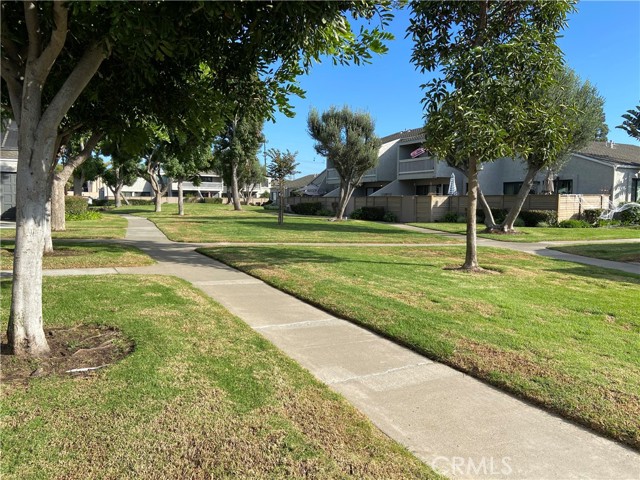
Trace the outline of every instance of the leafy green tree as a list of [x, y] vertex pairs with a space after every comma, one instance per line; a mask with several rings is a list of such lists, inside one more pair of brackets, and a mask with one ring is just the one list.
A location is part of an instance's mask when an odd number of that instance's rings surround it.
[[[297, 76], [307, 71], [313, 61], [326, 54], [343, 63], [369, 61], [372, 52], [380, 53], [386, 51], [382, 41], [390, 37], [377, 27], [354, 35], [346, 19], [348, 11], [356, 18], [370, 18], [378, 13], [384, 26], [388, 21], [389, 4], [381, 6], [373, 2], [283, 2], [275, 6], [269, 2], [92, 2], [25, 2], [1, 2], [2, 36], [2, 104], [10, 107], [19, 129], [20, 145], [17, 173], [17, 222], [11, 310], [7, 333], [9, 344], [15, 354], [46, 355], [49, 350], [44, 333], [42, 313], [42, 254], [47, 213], [46, 206], [50, 197], [57, 151], [69, 125], [65, 121], [73, 105], [89, 84], [109, 86], [119, 74], [132, 91], [140, 89], [148, 95], [150, 85], [161, 85], [195, 70], [204, 62], [215, 72], [211, 87], [222, 92], [228, 77], [247, 78], [256, 71], [279, 86], [270, 99], [272, 105], [287, 110], [287, 96], [300, 91], [295, 82]], [[157, 104], [165, 100], [161, 95], [149, 95], [147, 105]], [[116, 96], [124, 92], [112, 89], [110, 94]]]
[[75, 168], [73, 176], [73, 187], [74, 195], [82, 195], [83, 191], [83, 186], [85, 182], [92, 182], [101, 177], [104, 172], [105, 166], [104, 161], [99, 157], [95, 155], [91, 155], [86, 161], [81, 164], [80, 168]]
[[291, 153], [288, 149], [285, 153], [277, 149], [270, 149], [267, 154], [271, 160], [267, 168], [268, 174], [278, 187], [278, 224], [281, 225], [284, 223], [285, 197], [285, 192], [286, 188], [285, 183], [286, 178], [299, 173], [296, 169], [298, 165], [296, 161], [297, 152]]
[[184, 216], [184, 205], [183, 182], [190, 181], [195, 185], [199, 186], [201, 181], [199, 173], [211, 169], [213, 159], [210, 144], [206, 137], [193, 137], [181, 140], [177, 140], [173, 145], [174, 155], [170, 156], [164, 164], [163, 169], [166, 175], [178, 183], [178, 215]]
[[553, 73], [561, 66], [561, 52], [555, 42], [558, 31], [565, 26], [566, 16], [572, 5], [570, 1], [546, 2], [498, 2], [483, 0], [475, 2], [411, 2], [412, 14], [409, 31], [414, 41], [412, 60], [421, 71], [438, 71], [438, 77], [424, 85], [427, 122], [425, 126], [426, 148], [432, 153], [466, 169], [468, 180], [467, 246], [463, 270], [479, 270], [477, 255], [476, 216], [478, 189], [477, 173], [480, 164], [502, 157], [513, 157], [530, 153], [523, 134], [531, 109], [536, 106], [529, 97], [529, 92], [551, 82]]
[[236, 113], [226, 126], [223, 132], [215, 138], [213, 150], [216, 163], [222, 170], [223, 177], [232, 190], [232, 197], [235, 210], [241, 210], [239, 185], [242, 181], [240, 177], [244, 172], [251, 172], [250, 166], [255, 162], [263, 140], [262, 128], [263, 124], [263, 119], [256, 115]]
[[335, 106], [320, 115], [314, 108], [310, 113], [308, 119], [308, 132], [315, 141], [314, 149], [321, 155], [327, 158], [329, 165], [335, 168], [340, 177], [340, 195], [336, 219], [342, 220], [347, 205], [355, 189], [360, 183], [363, 175], [376, 164], [381, 143], [379, 138], [375, 135], [375, 123], [367, 112], [354, 112], [346, 106], [339, 110]]
[[253, 160], [247, 162], [242, 169], [239, 175], [239, 181], [242, 186], [243, 184], [242, 195], [244, 200], [244, 204], [248, 205], [252, 195], [253, 190], [267, 179], [267, 170], [265, 166], [261, 164], [258, 158], [254, 158]]
[[532, 91], [533, 99], [538, 108], [531, 109], [523, 130], [528, 149], [521, 155], [527, 167], [525, 178], [514, 203], [502, 223], [494, 228], [506, 233], [513, 232], [515, 222], [539, 172], [546, 168], [548, 177], [552, 178], [555, 172], [559, 171], [568, 159], [572, 151], [578, 150], [595, 140], [606, 140], [608, 128], [605, 122], [604, 105], [604, 98], [600, 96], [596, 88], [587, 81], [583, 83], [571, 69], [565, 67], [557, 73], [554, 83]]
[[139, 159], [121, 150], [117, 144], [107, 143], [102, 150], [103, 154], [110, 156], [109, 164], [104, 170], [101, 178], [114, 195], [115, 207], [120, 208], [122, 204], [124, 198], [125, 204], [129, 204], [128, 200], [122, 194], [122, 188], [125, 186], [131, 186], [139, 176]]
[[622, 117], [625, 120], [622, 124], [616, 127], [626, 131], [628, 135], [637, 140], [640, 140], [640, 104], [633, 109], [627, 111], [627, 113], [623, 114]]

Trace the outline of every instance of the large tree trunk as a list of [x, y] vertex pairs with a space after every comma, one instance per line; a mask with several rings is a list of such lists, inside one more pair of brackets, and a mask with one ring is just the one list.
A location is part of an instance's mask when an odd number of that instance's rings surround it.
[[154, 198], [154, 206], [155, 206], [154, 210], [156, 213], [160, 213], [162, 209], [162, 198], [160, 194], [161, 193], [157, 193]]
[[[105, 57], [105, 49], [98, 44], [89, 46], [65, 81], [62, 87], [52, 98], [43, 113], [41, 96], [49, 72], [65, 44], [68, 27], [67, 3], [53, 1], [53, 28], [48, 40], [43, 37], [39, 25], [38, 10], [33, 2], [25, 2], [25, 24], [28, 34], [27, 55], [24, 73], [10, 56], [3, 56], [2, 77], [7, 87], [12, 109], [19, 133], [19, 155], [17, 168], [16, 219], [16, 239], [15, 243], [11, 309], [7, 330], [8, 344], [16, 355], [46, 355], [49, 351], [43, 328], [42, 299], [42, 259], [45, 233], [46, 205], [51, 193], [54, 164], [54, 154], [58, 145], [58, 128], [63, 118], [95, 73]], [[42, 39], [46, 41], [45, 46], [41, 44]]]
[[117, 184], [114, 189], [112, 187], [112, 191], [114, 195], [114, 200], [115, 208], [120, 208], [122, 204], [121, 201], [121, 194], [122, 186], [121, 184]]
[[514, 232], [514, 228], [513, 225], [518, 216], [531, 189], [535, 177], [540, 169], [530, 165], [522, 185], [518, 193], [514, 204], [509, 211], [505, 219], [500, 226], [500, 230], [506, 233]]
[[338, 220], [343, 220], [345, 211], [349, 201], [354, 191], [354, 187], [347, 182], [341, 181], [338, 207], [335, 218]]
[[237, 162], [233, 161], [232, 164], [232, 194], [233, 200], [234, 210], [238, 211], [242, 210], [241, 205], [239, 192], [238, 181], [238, 167]]
[[493, 229], [497, 228], [493, 214], [489, 205], [478, 182], [478, 196], [480, 204], [485, 216], [484, 225], [489, 229]]
[[51, 209], [51, 227], [53, 231], [64, 231], [66, 228], [65, 215], [65, 193], [66, 184], [73, 175], [75, 169], [81, 165], [88, 159], [102, 137], [104, 135], [99, 132], [94, 132], [78, 154], [74, 157], [63, 167], [61, 171], [54, 174], [51, 199], [52, 200]]
[[52, 240], [51, 214], [51, 199], [46, 203], [45, 216], [44, 241], [43, 253], [52, 253], [54, 250]]
[[468, 196], [467, 224], [466, 243], [466, 250], [465, 261], [462, 268], [466, 270], [477, 270], [479, 266], [477, 258], [477, 243], [476, 220], [478, 185], [477, 174], [478, 160], [475, 156], [469, 159], [468, 178], [469, 185]]
[[66, 229], [65, 214], [65, 193], [66, 179], [62, 176], [62, 172], [58, 172], [54, 175], [51, 196], [51, 231], [63, 231]]
[[178, 212], [179, 216], [184, 216], [184, 206], [183, 187], [183, 183], [182, 179], [178, 179], [177, 181], [178, 187]]
[[278, 196], [278, 203], [279, 207], [278, 212], [278, 225], [282, 225], [284, 221], [284, 207], [285, 209], [284, 203], [285, 195], [284, 197], [285, 189], [284, 181], [282, 178], [279, 183]]
[[82, 196], [83, 190], [84, 179], [84, 175], [80, 174], [82, 175], [79, 177], [74, 175], [73, 178], [73, 192], [74, 196]]

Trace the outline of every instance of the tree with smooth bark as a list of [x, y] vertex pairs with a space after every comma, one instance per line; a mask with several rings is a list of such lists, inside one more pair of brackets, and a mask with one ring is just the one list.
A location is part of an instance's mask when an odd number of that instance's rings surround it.
[[103, 175], [105, 166], [104, 161], [96, 155], [92, 155], [79, 166], [81, 167], [74, 169], [73, 180], [73, 195], [80, 196], [82, 195], [85, 182], [94, 182]]
[[163, 167], [165, 174], [177, 182], [178, 190], [178, 216], [184, 216], [184, 204], [183, 181], [190, 181], [196, 186], [200, 185], [201, 180], [200, 173], [211, 169], [213, 161], [213, 157], [211, 149], [211, 142], [205, 137], [192, 137], [183, 141], [175, 140], [173, 147], [174, 151], [174, 155], [168, 158]]
[[284, 224], [285, 201], [285, 193], [286, 189], [285, 182], [287, 178], [299, 172], [296, 169], [298, 165], [296, 161], [297, 152], [292, 153], [288, 150], [282, 152], [277, 149], [271, 149], [266, 153], [270, 159], [267, 169], [269, 176], [278, 188], [278, 225]]
[[354, 191], [360, 184], [363, 176], [367, 171], [375, 166], [378, 158], [378, 152], [381, 145], [380, 139], [375, 135], [375, 123], [369, 114], [364, 112], [354, 112], [346, 106], [341, 109], [333, 107], [319, 115], [318, 110], [312, 109], [308, 118], [308, 132], [315, 141], [314, 147], [317, 153], [328, 159], [328, 165], [336, 170], [340, 177], [340, 194], [336, 216], [336, 220], [342, 220], [348, 203]]
[[514, 202], [502, 223], [498, 226], [494, 225], [488, 228], [505, 233], [515, 232], [514, 224], [531, 189], [536, 176], [543, 169], [547, 169], [547, 182], [551, 181], [555, 173], [559, 171], [569, 158], [571, 153], [584, 147], [591, 141], [604, 141], [608, 132], [608, 128], [605, 122], [604, 99], [589, 81], [584, 82], [570, 69], [566, 67], [559, 71], [553, 83], [545, 87], [531, 91], [532, 103], [538, 108], [531, 108], [523, 132], [523, 141], [528, 143], [528, 154], [521, 155], [527, 168], [525, 177]]
[[107, 151], [110, 157], [109, 165], [105, 169], [102, 175], [102, 180], [112, 192], [114, 196], [115, 207], [119, 209], [122, 205], [122, 200], [124, 200], [125, 204], [129, 205], [127, 198], [123, 195], [122, 190], [124, 186], [129, 186], [133, 185], [139, 176], [139, 160], [135, 157], [122, 152], [111, 144]]
[[451, 159], [454, 164], [466, 166], [468, 180], [467, 236], [465, 260], [462, 269], [471, 271], [480, 270], [477, 254], [476, 215], [478, 192], [478, 169], [482, 163], [529, 152], [526, 144], [522, 145], [522, 135], [531, 105], [526, 98], [526, 92], [551, 82], [562, 61], [561, 52], [556, 43], [557, 34], [565, 26], [566, 16], [573, 6], [571, 1], [545, 2], [503, 2], [483, 0], [475, 2], [411, 2], [412, 14], [409, 32], [414, 42], [412, 60], [422, 72], [439, 70], [436, 79], [424, 84], [426, 115], [425, 133], [427, 150], [441, 158]]
[[257, 157], [252, 160], [247, 162], [242, 169], [239, 176], [239, 180], [243, 186], [242, 194], [245, 205], [249, 205], [252, 194], [255, 188], [267, 179], [267, 171], [265, 166], [261, 164]]
[[263, 140], [262, 127], [265, 120], [254, 114], [236, 112], [228, 122], [223, 132], [215, 138], [213, 147], [214, 157], [226, 183], [231, 186], [231, 196], [235, 210], [242, 210], [240, 196], [241, 176], [249, 165], [256, 160]]
[[[288, 108], [287, 97], [295, 86], [296, 77], [308, 70], [312, 62], [327, 53], [342, 63], [369, 61], [372, 52], [384, 52], [382, 41], [390, 36], [377, 28], [354, 35], [344, 15], [349, 11], [357, 18], [370, 18], [377, 13], [387, 24], [389, 6], [368, 2], [319, 2], [311, 4], [293, 2], [274, 5], [266, 2], [99, 2], [26, 2], [2, 2], [2, 103], [10, 106], [19, 130], [19, 155], [17, 171], [17, 221], [11, 310], [7, 332], [10, 347], [15, 354], [46, 355], [49, 350], [44, 333], [42, 313], [42, 254], [47, 215], [46, 208], [50, 196], [56, 156], [67, 127], [63, 120], [91, 80], [108, 84], [113, 78], [113, 72], [106, 68], [100, 77], [93, 79], [101, 64], [112, 62], [124, 66], [119, 71], [128, 80], [131, 89], [183, 76], [204, 62], [215, 67], [216, 79], [225, 82], [229, 72], [241, 77], [241, 72], [261, 72], [283, 86], [273, 101], [279, 107]], [[155, 97], [150, 102], [161, 102], [163, 98]], [[288, 29], [292, 23], [300, 28]]]

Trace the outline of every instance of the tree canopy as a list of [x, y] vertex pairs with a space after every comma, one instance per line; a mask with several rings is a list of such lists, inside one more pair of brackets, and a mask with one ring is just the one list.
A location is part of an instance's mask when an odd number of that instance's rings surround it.
[[364, 112], [353, 112], [347, 105], [341, 109], [333, 107], [319, 115], [316, 109], [311, 110], [308, 119], [308, 132], [315, 141], [314, 147], [317, 153], [328, 159], [328, 164], [337, 171], [340, 177], [340, 193], [338, 209], [336, 219], [342, 219], [348, 202], [356, 188], [360, 183], [365, 172], [376, 165], [379, 149], [381, 144], [380, 140], [375, 134], [375, 123], [369, 114]]
[[557, 32], [565, 26], [566, 16], [572, 5], [570, 1], [546, 2], [527, 1], [509, 2], [483, 0], [475, 2], [411, 2], [412, 14], [409, 32], [414, 41], [412, 60], [422, 72], [438, 70], [436, 78], [424, 84], [425, 96], [424, 101], [427, 121], [425, 126], [426, 148], [433, 154], [466, 168], [468, 180], [467, 251], [463, 269], [478, 270], [476, 243], [477, 170], [480, 162], [530, 153], [531, 148], [524, 133], [530, 112], [536, 105], [529, 93], [534, 89], [552, 82], [553, 74], [561, 65], [561, 52], [556, 43]]

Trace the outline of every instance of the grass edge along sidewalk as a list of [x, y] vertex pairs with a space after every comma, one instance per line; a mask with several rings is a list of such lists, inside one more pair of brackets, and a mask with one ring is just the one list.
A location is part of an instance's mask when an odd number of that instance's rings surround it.
[[458, 264], [464, 253], [461, 247], [427, 247], [421, 248], [383, 247], [351, 249], [336, 247], [229, 247], [198, 249], [203, 253], [265, 281], [271, 285], [340, 317], [353, 321], [430, 357], [464, 371], [613, 438], [640, 447], [640, 432], [634, 419], [640, 417], [640, 352], [637, 347], [640, 276], [497, 249], [481, 248], [483, 265], [498, 271], [497, 275], [471, 275], [460, 271], [442, 270], [446, 266]]
[[[539, 242], [572, 241], [640, 239], [640, 227], [615, 227], [581, 228], [537, 227], [515, 227], [518, 233], [512, 234], [505, 234], [483, 233], [484, 225], [478, 224], [478, 237], [505, 242], [532, 243]], [[441, 222], [427, 223], [413, 222], [408, 224], [416, 227], [456, 234], [464, 236], [466, 232], [466, 223], [451, 223]]]
[[[3, 388], [2, 403], [3, 454], [1, 468], [3, 478], [194, 478], [205, 474], [213, 477], [334, 478], [441, 478], [420, 461], [379, 431], [360, 413], [233, 315], [184, 281], [171, 277], [125, 276], [45, 278], [44, 301], [47, 326], [70, 326], [82, 323], [117, 327], [136, 344], [134, 352], [123, 360], [93, 374], [75, 378], [67, 377], [31, 378], [28, 388], [18, 385]], [[8, 312], [9, 295], [3, 295], [3, 312]], [[2, 289], [10, 288], [10, 281], [1, 281]]]
[[566, 253], [605, 260], [621, 262], [629, 262], [638, 263], [638, 270], [640, 273], [640, 242], [636, 243], [609, 243], [587, 244], [571, 245], [548, 247], [551, 250], [555, 250]]

